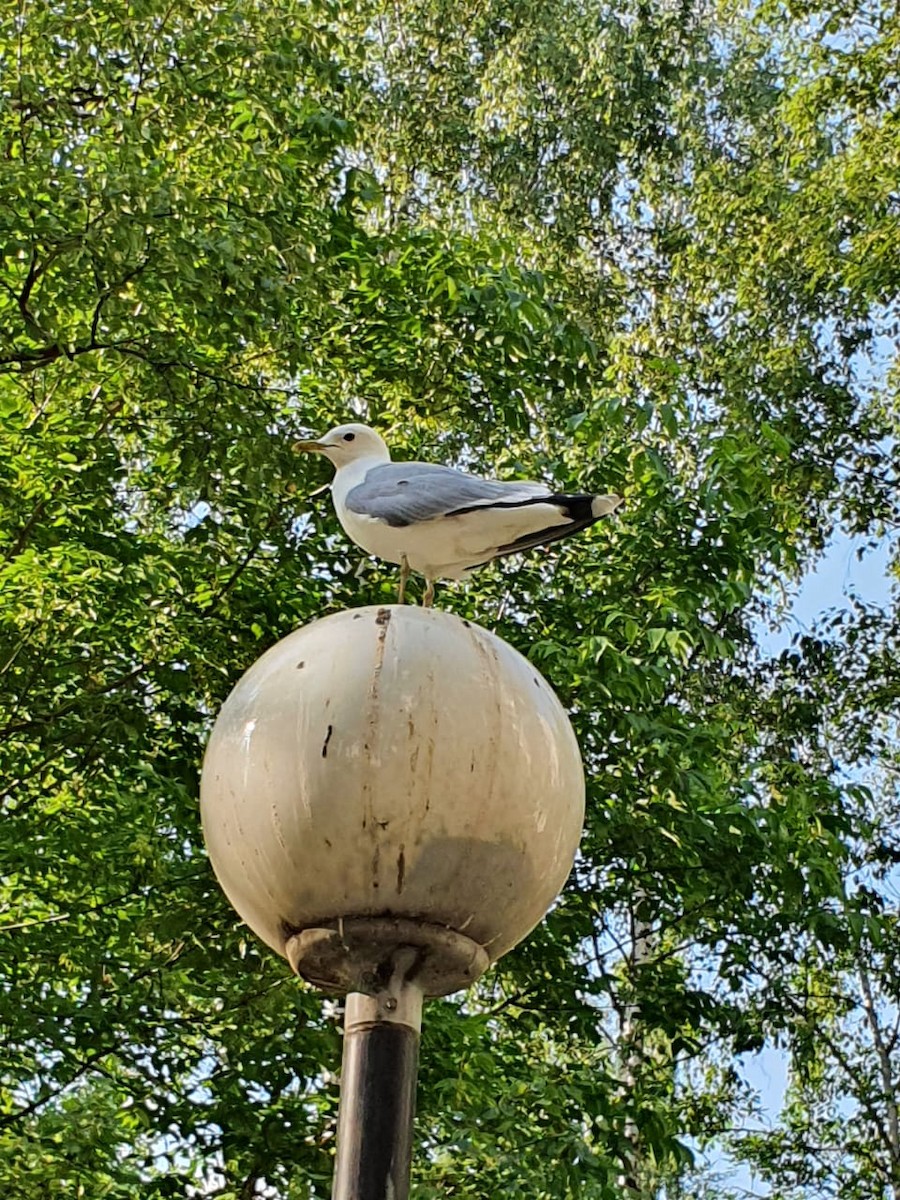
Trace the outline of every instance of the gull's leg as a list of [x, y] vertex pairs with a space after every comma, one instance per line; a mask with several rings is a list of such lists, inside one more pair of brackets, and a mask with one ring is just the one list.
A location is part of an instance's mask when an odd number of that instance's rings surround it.
[[397, 603], [401, 605], [404, 604], [405, 591], [410, 572], [409, 561], [404, 553], [401, 557], [401, 569]]
[[423, 607], [428, 608], [432, 607], [434, 598], [434, 579], [428, 577], [426, 590], [423, 599]]

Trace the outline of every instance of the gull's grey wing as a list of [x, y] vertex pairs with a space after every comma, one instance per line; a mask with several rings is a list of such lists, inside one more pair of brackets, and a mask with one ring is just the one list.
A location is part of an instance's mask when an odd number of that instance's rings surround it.
[[347, 508], [355, 513], [381, 520], [394, 527], [402, 527], [477, 508], [533, 503], [536, 497], [549, 495], [549, 489], [539, 484], [489, 481], [438, 465], [423, 463], [390, 463], [377, 466], [369, 470], [360, 484], [350, 490], [345, 501]]

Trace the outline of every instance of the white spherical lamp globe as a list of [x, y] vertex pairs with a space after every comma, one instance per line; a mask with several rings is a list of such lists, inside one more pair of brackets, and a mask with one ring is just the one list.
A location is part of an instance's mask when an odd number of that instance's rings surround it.
[[466, 985], [528, 933], [553, 903], [571, 868], [583, 823], [584, 779], [578, 746], [566, 713], [548, 684], [523, 656], [488, 631], [440, 610], [392, 606], [347, 610], [298, 629], [265, 653], [240, 680], [222, 707], [207, 748], [202, 774], [201, 807], [205, 840], [217, 877], [233, 906], [252, 929], [308, 979], [336, 990], [364, 990], [378, 968], [379, 948], [409, 946], [425, 994], [442, 994]]

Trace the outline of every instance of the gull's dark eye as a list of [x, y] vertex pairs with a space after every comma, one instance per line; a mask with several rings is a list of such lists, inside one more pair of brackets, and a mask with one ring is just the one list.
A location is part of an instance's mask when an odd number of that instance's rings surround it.
[[355, 434], [351, 432], [343, 434], [343, 440], [346, 442], [352, 442], [355, 438]]

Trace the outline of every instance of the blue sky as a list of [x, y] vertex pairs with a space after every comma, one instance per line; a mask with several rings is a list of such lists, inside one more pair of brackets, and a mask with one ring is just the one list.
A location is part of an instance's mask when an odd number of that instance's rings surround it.
[[834, 609], [846, 606], [848, 595], [853, 594], [870, 603], [886, 604], [890, 598], [892, 582], [889, 566], [892, 553], [896, 554], [898, 536], [885, 537], [874, 550], [868, 548], [871, 538], [851, 537], [838, 531], [832, 538], [815, 570], [807, 574], [798, 587], [794, 589], [790, 608], [777, 633], [760, 628], [758, 635], [762, 650], [776, 652], [787, 645], [795, 634], [809, 632], [819, 617]]

